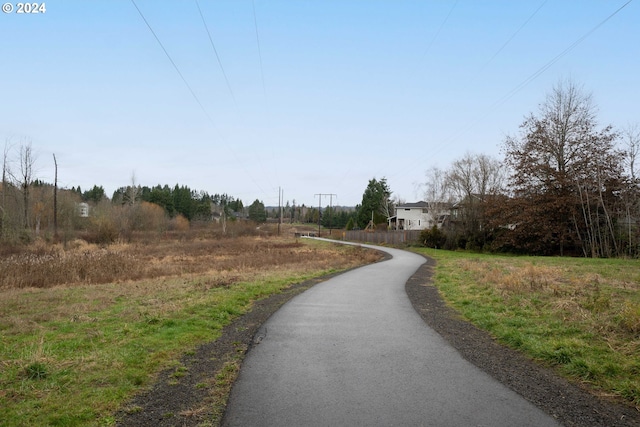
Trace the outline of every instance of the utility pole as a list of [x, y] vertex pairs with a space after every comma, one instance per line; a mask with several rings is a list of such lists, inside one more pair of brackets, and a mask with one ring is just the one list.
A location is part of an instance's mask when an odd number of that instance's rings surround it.
[[58, 186], [57, 188], [58, 173], [58, 169], [57, 160], [54, 152], [53, 156], [55, 168], [54, 189], [54, 236], [57, 240], [58, 234], [58, 229], [57, 212], [58, 214], [57, 198]]
[[330, 194], [330, 211], [329, 224], [330, 236], [332, 232], [332, 218], [334, 214], [332, 206], [332, 200], [333, 196], [338, 196], [335, 194]]
[[279, 212], [278, 232], [277, 234], [280, 235], [282, 222], [282, 211], [283, 191], [280, 186], [279, 189], [279, 206], [278, 204]]
[[[328, 193], [318, 193], [313, 196], [318, 196], [319, 198], [319, 202], [318, 221], [318, 237], [320, 237], [321, 224], [321, 220], [320, 216], [321, 212], [321, 200], [322, 196], [330, 196], [330, 198], [333, 196], [337, 196], [336, 194]], [[330, 228], [330, 233], [331, 231], [331, 226]], [[331, 218], [330, 216], [330, 220], [331, 222]]]

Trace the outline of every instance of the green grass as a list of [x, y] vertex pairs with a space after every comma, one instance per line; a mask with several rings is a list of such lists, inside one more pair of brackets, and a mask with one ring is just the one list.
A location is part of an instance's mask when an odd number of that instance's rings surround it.
[[[250, 308], [253, 301], [281, 291], [292, 283], [321, 275], [327, 271], [317, 271], [307, 274], [283, 275], [211, 289], [199, 285], [200, 279], [187, 280], [178, 278], [155, 281], [55, 289], [35, 289], [20, 293], [12, 303], [12, 315], [0, 318], [0, 425], [5, 426], [40, 425], [61, 426], [89, 426], [112, 425], [116, 422], [111, 414], [131, 395], [152, 382], [155, 374], [201, 343], [216, 339], [224, 325]], [[123, 286], [136, 286], [142, 291], [124, 295]], [[178, 378], [186, 374], [183, 367], [177, 366], [173, 377]], [[76, 307], [70, 312], [62, 307]]]
[[526, 354], [542, 363], [555, 368], [561, 374], [574, 381], [587, 384], [598, 394], [618, 397], [640, 408], [640, 263], [636, 260], [564, 258], [516, 257], [441, 251], [430, 249], [415, 249], [419, 252], [433, 257], [437, 260], [434, 281], [444, 299], [472, 323], [489, 332], [501, 342]]

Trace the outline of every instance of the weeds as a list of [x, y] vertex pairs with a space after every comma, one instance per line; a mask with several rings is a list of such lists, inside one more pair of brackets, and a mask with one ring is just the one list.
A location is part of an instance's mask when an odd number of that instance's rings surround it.
[[438, 262], [436, 269], [436, 284], [445, 298], [475, 324], [489, 331], [505, 344], [521, 350], [533, 357], [557, 368], [562, 373], [578, 381], [586, 382], [596, 389], [620, 396], [640, 408], [640, 271], [635, 260], [620, 260], [514, 257], [464, 254], [429, 250], [429, 255], [435, 256]]
[[[118, 244], [105, 248], [80, 242], [70, 242], [66, 247], [37, 244], [26, 253], [11, 253], [0, 259], [0, 402], [3, 426], [34, 425], [103, 425], [102, 420], [112, 420], [111, 415], [135, 392], [149, 385], [156, 374], [199, 344], [216, 339], [222, 328], [236, 316], [249, 310], [253, 301], [281, 291], [294, 283], [334, 271], [377, 260], [378, 256], [375, 252], [312, 241], [298, 242], [291, 239], [245, 236], [232, 239], [184, 238], [144, 242], [135, 236], [130, 244]], [[233, 363], [214, 380], [221, 386], [232, 381]], [[177, 365], [171, 380], [176, 383], [189, 372]]]
[[48, 374], [47, 366], [40, 362], [35, 362], [30, 364], [25, 368], [25, 373], [28, 379], [36, 380], [45, 379]]

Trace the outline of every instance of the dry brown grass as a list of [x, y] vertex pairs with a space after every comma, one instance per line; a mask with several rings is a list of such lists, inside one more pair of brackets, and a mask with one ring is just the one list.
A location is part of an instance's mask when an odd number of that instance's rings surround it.
[[149, 384], [151, 377], [186, 350], [216, 338], [218, 331], [234, 317], [248, 310], [254, 301], [287, 288], [291, 284], [379, 259], [377, 252], [323, 242], [273, 236], [270, 232], [251, 236], [248, 229], [233, 238], [220, 238], [215, 229], [132, 236], [132, 243], [122, 243], [104, 247], [77, 241], [62, 245], [50, 245], [40, 242], [19, 253], [8, 254], [0, 259], [0, 403], [8, 425], [59, 425], [60, 408], [64, 407], [64, 416], [85, 419], [87, 408], [91, 408], [93, 420], [114, 412], [121, 401], [111, 397], [129, 395], [138, 388]]
[[64, 245], [60, 244], [50, 245], [39, 241], [21, 253], [0, 257], [0, 290], [23, 288], [46, 288], [61, 285], [76, 285], [99, 284], [135, 280], [206, 274], [211, 275], [209, 286], [225, 285], [258, 273], [262, 270], [299, 269], [311, 268], [316, 269], [339, 268], [356, 258], [366, 257], [367, 251], [350, 250], [352, 259], [342, 259], [342, 255], [336, 255], [334, 250], [326, 247], [305, 245], [289, 237], [251, 236], [243, 235], [233, 238], [220, 238], [213, 232], [200, 231], [199, 235], [167, 234], [153, 238], [140, 237], [132, 243], [120, 243], [105, 247], [78, 240]]

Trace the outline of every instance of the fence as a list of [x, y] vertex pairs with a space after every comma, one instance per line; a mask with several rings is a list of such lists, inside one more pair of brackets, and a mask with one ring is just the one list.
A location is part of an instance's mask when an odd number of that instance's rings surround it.
[[421, 230], [388, 231], [380, 232], [368, 232], [359, 230], [344, 231], [344, 240], [357, 241], [365, 243], [384, 244], [392, 245], [419, 242]]

